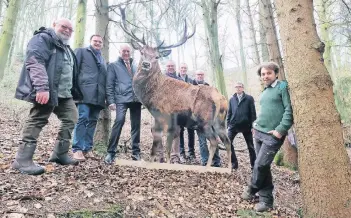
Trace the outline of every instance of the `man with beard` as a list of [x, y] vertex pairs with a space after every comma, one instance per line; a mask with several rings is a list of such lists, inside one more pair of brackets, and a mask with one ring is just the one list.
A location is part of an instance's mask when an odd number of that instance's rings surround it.
[[273, 206], [273, 191], [274, 187], [272, 179], [271, 164], [276, 154], [282, 145], [287, 134], [293, 123], [293, 119], [291, 103], [286, 81], [278, 81], [279, 66], [273, 62], [269, 62], [260, 64], [257, 72], [261, 79], [264, 83], [265, 87], [260, 97], [260, 111], [258, 116], [253, 125], [254, 142], [256, 154], [256, 160], [254, 164], [253, 171], [250, 184], [244, 191], [241, 197], [245, 200], [252, 200], [257, 192], [259, 195], [259, 202], [255, 207], [256, 212], [262, 212], [271, 209]]
[[46, 28], [42, 27], [37, 31], [29, 42], [27, 48], [25, 61], [21, 73], [15, 95], [17, 99], [28, 101], [33, 103], [29, 116], [24, 125], [22, 136], [14, 162], [11, 167], [25, 174], [34, 175], [38, 175], [44, 173], [45, 169], [33, 162], [33, 156], [37, 146], [37, 140], [42, 129], [46, 125], [51, 114], [54, 113], [61, 122], [61, 125], [55, 142], [55, 146], [49, 160], [51, 162], [55, 162], [62, 165], [75, 165], [79, 162], [70, 158], [68, 154], [72, 132], [78, 117], [77, 111], [74, 100], [81, 100], [81, 93], [77, 84], [77, 66], [76, 58], [68, 43], [71, 37], [73, 30], [71, 21], [65, 18], [62, 18], [55, 21], [52, 28]]

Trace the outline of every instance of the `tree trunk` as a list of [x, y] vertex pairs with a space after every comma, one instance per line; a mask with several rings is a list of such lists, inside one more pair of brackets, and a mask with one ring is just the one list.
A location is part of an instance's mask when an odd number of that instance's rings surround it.
[[247, 72], [245, 54], [243, 42], [241, 24], [241, 18], [240, 9], [241, 11], [240, 4], [241, 0], [236, 0], [236, 22], [238, 31], [238, 35], [240, 48], [240, 58], [241, 62], [242, 76], [244, 87], [246, 87], [246, 89], [248, 89], [247, 78]]
[[330, 74], [333, 81], [337, 81], [336, 80], [334, 73], [332, 70], [331, 55], [331, 50], [332, 42], [329, 36], [329, 30], [331, 25], [330, 22], [327, 17], [328, 15], [328, 6], [329, 2], [325, 0], [317, 0], [316, 5], [317, 12], [319, 17], [320, 23], [319, 23], [321, 38], [325, 45], [323, 57], [324, 57], [324, 65], [325, 63], [327, 69]]
[[268, 49], [269, 53], [269, 57], [270, 61], [272, 61], [278, 63], [280, 70], [279, 78], [285, 81], [283, 62], [282, 63], [282, 58], [279, 47], [277, 34], [275, 26], [276, 26], [274, 21], [272, 5], [270, 0], [259, 0], [260, 4], [262, 4], [262, 10], [263, 22], [262, 24], [265, 29], [266, 36]]
[[1, 32], [0, 43], [0, 52], [1, 56], [0, 61], [0, 81], [1, 81], [4, 75], [4, 73], [10, 50], [12, 40], [16, 23], [17, 14], [19, 10], [21, 2], [21, 0], [10, 0], [9, 5], [9, 6], [6, 11], [6, 14], [4, 18], [3, 27]]
[[343, 144], [342, 129], [340, 123], [340, 118], [335, 106], [333, 92], [333, 84], [326, 68], [322, 61], [322, 54], [318, 51], [320, 40], [317, 33], [313, 15], [313, 1], [297, 0], [276, 0], [278, 12], [278, 20], [280, 28], [281, 38], [285, 56], [285, 65], [288, 75], [296, 130], [299, 149], [299, 168], [304, 210], [304, 217], [328, 218], [333, 217], [349, 217], [351, 213], [351, 174], [350, 161]]
[[[108, 4], [108, 0], [99, 0], [97, 2], [96, 15], [95, 13], [96, 19], [96, 33], [102, 36], [103, 42], [102, 54], [106, 62], [109, 62], [109, 37], [108, 30], [109, 18], [108, 9], [109, 11]], [[101, 111], [100, 115], [96, 129], [95, 137], [94, 138], [95, 144], [101, 145], [105, 145], [107, 146], [109, 138], [110, 129], [111, 123], [111, 113], [107, 108]]]
[[258, 46], [256, 38], [256, 33], [255, 28], [251, 11], [250, 6], [250, 2], [249, 0], [245, 0], [247, 13], [249, 18], [249, 26], [250, 34], [252, 39], [254, 51], [255, 51], [254, 60], [254, 64], [256, 65], [260, 64], [260, 58]]
[[87, 0], [79, 0], [77, 12], [75, 32], [74, 47], [74, 48], [78, 48], [83, 47], [84, 43], [85, 30], [86, 26], [86, 19], [87, 9], [86, 11], [87, 5]]
[[213, 0], [201, 0], [202, 7], [203, 13], [203, 18], [205, 26], [209, 48], [209, 52], [211, 61], [211, 67], [213, 70], [216, 87], [222, 95], [223, 94], [227, 98], [227, 94], [226, 85], [224, 80], [224, 76], [222, 63], [221, 56], [219, 51], [218, 34], [218, 4], [220, 3]]
[[265, 17], [263, 16], [264, 14], [264, 6], [262, 1], [259, 1], [259, 17], [260, 41], [261, 50], [262, 58], [263, 62], [268, 62], [269, 60], [269, 56], [267, 44], [266, 29], [263, 24], [264, 22]]

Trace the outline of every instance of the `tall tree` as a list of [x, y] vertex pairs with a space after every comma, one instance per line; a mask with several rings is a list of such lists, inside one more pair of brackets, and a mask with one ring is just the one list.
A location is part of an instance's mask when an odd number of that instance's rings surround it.
[[245, 0], [246, 11], [249, 19], [249, 29], [253, 44], [254, 54], [254, 64], [257, 65], [260, 63], [260, 58], [258, 46], [256, 38], [256, 33], [254, 24], [252, 15], [250, 6], [250, 2], [249, 0]]
[[201, 0], [200, 6], [202, 7], [203, 17], [204, 22], [206, 31], [208, 46], [209, 44], [209, 51], [211, 62], [211, 67], [213, 70], [215, 83], [218, 90], [227, 98], [227, 94], [226, 85], [224, 79], [223, 67], [221, 57], [219, 50], [218, 31], [218, 7], [221, 1], [222, 0]]
[[282, 59], [281, 53], [279, 47], [278, 39], [277, 35], [275, 22], [274, 20], [273, 11], [272, 7], [271, 0], [260, 0], [258, 4], [262, 4], [262, 14], [263, 18], [262, 20], [262, 24], [265, 30], [265, 34], [266, 36], [268, 49], [269, 53], [269, 57], [270, 61], [275, 61], [273, 62], [279, 63], [278, 64], [280, 68], [280, 73], [279, 77], [282, 79], [285, 79], [284, 73], [284, 69]]
[[238, 32], [238, 36], [240, 48], [240, 57], [241, 63], [242, 75], [243, 79], [244, 87], [248, 87], [247, 80], [247, 71], [245, 54], [243, 42], [242, 30], [241, 25], [241, 10], [240, 6], [241, 2], [240, 0], [236, 0], [236, 7], [235, 11], [236, 15], [236, 24]]
[[340, 123], [340, 118], [335, 106], [333, 92], [333, 84], [326, 68], [322, 60], [322, 44], [317, 34], [313, 13], [313, 1], [299, 0], [275, 0], [278, 11], [278, 20], [285, 59], [285, 67], [288, 75], [296, 129], [299, 148], [299, 168], [304, 211], [304, 217], [311, 217], [325, 218], [334, 217], [349, 217], [351, 213], [351, 173], [350, 162], [343, 144], [342, 131]]
[[[103, 42], [102, 54], [106, 62], [109, 62], [109, 33], [108, 29], [109, 21], [109, 5], [108, 0], [100, 0], [96, 2], [96, 12], [95, 17], [96, 15], [96, 33], [102, 36]], [[96, 129], [94, 140], [96, 144], [107, 145], [109, 137], [111, 121], [111, 112], [107, 109], [105, 109], [100, 112], [100, 115]]]
[[75, 30], [76, 28], [75, 35], [74, 44], [74, 48], [78, 48], [83, 47], [84, 43], [84, 39], [86, 26], [87, 2], [87, 0], [79, 0], [78, 5], [76, 21], [76, 25]]
[[2, 31], [0, 38], [0, 53], [2, 57], [0, 59], [0, 80], [2, 80], [6, 66], [10, 50], [12, 40], [16, 23], [17, 14], [19, 10], [21, 2], [21, 0], [9, 0], [9, 5], [6, 11], [5, 19], [4, 19]]
[[259, 1], [259, 25], [260, 43], [262, 60], [265, 62], [268, 62], [269, 60], [269, 54], [267, 44], [266, 29], [264, 26], [264, 21], [265, 17], [262, 15], [264, 15], [264, 11], [265, 9], [263, 4], [262, 1]]

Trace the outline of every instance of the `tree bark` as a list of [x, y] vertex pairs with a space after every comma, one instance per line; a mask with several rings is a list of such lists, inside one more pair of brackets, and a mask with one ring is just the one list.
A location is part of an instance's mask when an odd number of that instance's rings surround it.
[[244, 87], [247, 87], [248, 89], [247, 78], [247, 74], [246, 61], [244, 48], [242, 35], [241, 22], [241, 16], [240, 9], [241, 11], [240, 5], [241, 1], [240, 0], [236, 0], [236, 24], [238, 32], [238, 36], [240, 48], [240, 57], [241, 63], [242, 75]]
[[340, 118], [335, 106], [333, 92], [333, 83], [322, 60], [322, 55], [319, 51], [320, 40], [317, 33], [313, 15], [313, 1], [297, 0], [276, 0], [281, 37], [285, 59], [285, 66], [289, 80], [299, 152], [299, 168], [304, 211], [304, 217], [316, 217], [320, 218], [339, 217], [349, 217], [351, 213], [351, 174], [350, 161], [343, 144], [342, 129], [340, 123]]
[[[108, 4], [108, 0], [99, 0], [97, 2], [96, 15], [95, 13], [96, 19], [96, 33], [102, 36], [103, 42], [102, 54], [106, 62], [109, 62], [109, 36], [108, 31], [109, 17], [108, 10], [109, 12]], [[100, 115], [96, 129], [94, 140], [95, 144], [106, 145], [108, 144], [110, 130], [111, 122], [111, 112], [107, 109], [105, 109], [100, 112]]]
[[12, 40], [16, 23], [17, 14], [19, 10], [21, 2], [21, 0], [10, 0], [9, 5], [6, 11], [6, 14], [4, 18], [3, 27], [1, 32], [0, 43], [0, 52], [1, 56], [0, 61], [0, 81], [3, 79], [4, 73], [8, 59], [9, 54]]
[[87, 0], [79, 0], [78, 5], [76, 21], [75, 34], [74, 44], [74, 48], [78, 48], [83, 47], [84, 43], [84, 39], [86, 26], [87, 6]]
[[285, 80], [283, 63], [281, 53], [279, 47], [277, 34], [274, 20], [273, 13], [272, 5], [270, 0], [260, 0], [259, 3], [262, 4], [262, 10], [263, 22], [262, 24], [265, 29], [266, 37], [267, 41], [267, 45], [269, 53], [269, 60], [275, 62], [279, 65], [280, 69], [279, 79]]
[[264, 6], [262, 3], [262, 1], [259, 1], [259, 19], [260, 39], [260, 43], [262, 58], [263, 62], [268, 62], [269, 60], [269, 56], [267, 44], [266, 29], [263, 24], [265, 19], [263, 15], [264, 15]]
[[227, 98], [227, 94], [226, 85], [224, 80], [224, 76], [222, 63], [221, 56], [219, 51], [218, 32], [218, 5], [220, 0], [214, 1], [216, 0], [201, 0], [201, 4], [205, 26], [207, 36], [207, 40], [209, 47], [209, 51], [211, 62], [211, 67], [214, 72], [214, 79], [216, 87], [222, 95], [223, 94]]
[[250, 6], [250, 2], [249, 0], [245, 0], [246, 8], [247, 13], [249, 18], [249, 29], [253, 44], [253, 48], [255, 52], [254, 59], [254, 64], [256, 65], [260, 64], [260, 58], [258, 46], [256, 38], [256, 33], [255, 28], [251, 11]]

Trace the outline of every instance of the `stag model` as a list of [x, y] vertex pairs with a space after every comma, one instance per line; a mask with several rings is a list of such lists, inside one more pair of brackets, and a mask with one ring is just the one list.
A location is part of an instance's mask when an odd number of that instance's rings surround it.
[[142, 103], [149, 111], [155, 119], [155, 123], [152, 131], [153, 137], [153, 144], [151, 152], [151, 160], [155, 161], [156, 152], [158, 147], [162, 146], [162, 131], [167, 124], [167, 138], [166, 142], [167, 162], [170, 163], [170, 158], [171, 148], [173, 140], [179, 140], [180, 125], [200, 131], [204, 132], [206, 137], [210, 141], [209, 160], [206, 167], [211, 167], [213, 156], [218, 144], [216, 138], [218, 135], [226, 147], [228, 159], [228, 166], [231, 170], [231, 155], [230, 142], [226, 132], [225, 120], [228, 108], [228, 103], [226, 99], [216, 88], [208, 86], [195, 86], [166, 76], [162, 74], [158, 61], [159, 58], [167, 56], [171, 53], [171, 48], [177, 47], [185, 43], [188, 39], [194, 35], [195, 31], [191, 34], [187, 36], [187, 26], [185, 22], [183, 38], [177, 44], [162, 47], [163, 43], [154, 48], [146, 44], [144, 37], [140, 40], [133, 32], [129, 32], [124, 25], [122, 28], [132, 39], [132, 46], [141, 53], [141, 57], [137, 72], [133, 79], [133, 88], [136, 95]]

